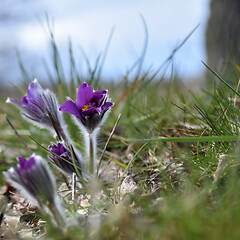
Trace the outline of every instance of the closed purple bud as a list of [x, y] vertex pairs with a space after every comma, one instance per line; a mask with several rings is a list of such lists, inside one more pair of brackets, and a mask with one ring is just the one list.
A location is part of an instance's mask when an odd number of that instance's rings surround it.
[[[78, 173], [81, 174], [81, 166], [80, 157], [78, 153], [71, 146], [72, 150], [71, 150], [65, 145], [61, 143], [59, 143], [56, 145], [54, 144], [49, 146], [49, 149], [52, 153], [49, 154], [49, 158], [53, 164], [57, 166], [59, 170], [60, 170], [64, 173], [70, 175], [75, 172], [78, 176]], [[74, 162], [73, 164], [72, 157], [74, 158]], [[75, 167], [74, 165], [75, 163]], [[77, 167], [77, 171], [76, 169]]]
[[40, 85], [36, 79], [30, 83], [27, 91], [27, 95], [22, 97], [22, 99], [20, 100], [12, 98], [8, 98], [6, 102], [12, 103], [16, 105], [21, 111], [23, 117], [39, 127], [43, 127], [50, 130], [54, 130], [60, 140], [66, 140], [66, 136], [63, 130], [63, 121], [59, 111], [58, 112], [58, 107], [57, 100], [55, 94], [47, 89], [43, 89]]
[[48, 167], [44, 161], [40, 156], [33, 155], [27, 160], [22, 157], [18, 157], [19, 165], [18, 167], [12, 168], [8, 171], [3, 173], [5, 177], [7, 182], [8, 182], [14, 187], [19, 190], [25, 197], [34, 202], [39, 204], [41, 206], [48, 205], [52, 205], [56, 204], [56, 199], [57, 195], [56, 184], [53, 176]]
[[56, 183], [54, 178], [50, 170], [45, 162], [41, 157], [36, 155], [32, 155], [28, 160], [22, 157], [18, 157], [19, 164], [18, 167], [10, 168], [7, 172], [3, 172], [5, 179], [14, 187], [19, 190], [21, 194], [34, 203], [36, 203], [41, 207], [43, 211], [52, 216], [52, 220], [60, 227], [63, 228], [66, 226], [65, 219], [65, 215], [58, 197], [57, 194]]

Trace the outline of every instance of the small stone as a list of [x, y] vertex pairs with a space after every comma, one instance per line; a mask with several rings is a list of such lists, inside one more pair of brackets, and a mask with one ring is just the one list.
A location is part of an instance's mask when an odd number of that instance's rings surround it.
[[131, 193], [138, 189], [138, 187], [136, 183], [133, 178], [129, 175], [130, 176], [126, 176], [122, 182], [122, 183], [120, 187], [121, 196], [122, 195], [123, 195]]

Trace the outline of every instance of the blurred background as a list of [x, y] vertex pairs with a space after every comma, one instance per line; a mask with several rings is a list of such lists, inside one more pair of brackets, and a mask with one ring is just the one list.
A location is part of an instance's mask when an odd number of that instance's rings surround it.
[[[74, 0], [70, 1], [44, 0], [0, 0], [0, 84], [9, 86], [11, 82], [17, 85], [21, 80], [21, 72], [19, 66], [19, 58], [32, 78], [36, 77], [41, 81], [47, 81], [46, 66], [51, 70], [52, 66], [50, 58], [51, 54], [49, 24], [52, 31], [61, 55], [63, 66], [67, 73], [69, 69], [69, 41], [71, 40], [74, 54], [77, 61], [77, 67], [83, 76], [87, 73], [86, 57], [89, 61], [90, 65], [94, 65], [99, 55], [108, 47], [107, 55], [102, 72], [102, 78], [111, 81], [116, 81], [123, 77], [142, 53], [145, 45], [147, 43], [146, 53], [143, 64], [144, 70], [157, 69], [166, 60], [196, 26], [198, 26], [191, 36], [175, 55], [172, 67], [167, 71], [166, 76], [170, 76], [172, 70], [185, 81], [189, 81], [203, 79], [205, 68], [201, 61], [208, 62], [216, 68], [221, 68], [225, 52], [221, 53], [217, 45], [218, 39], [223, 39], [223, 27], [228, 28], [227, 21], [231, 22], [231, 17], [237, 19], [233, 12], [239, 9], [239, 0], [211, 0], [196, 0], [171, 0], [167, 1], [153, 0], [112, 1], [108, 0], [98, 1]], [[213, 9], [217, 9], [215, 16], [211, 21], [210, 14], [213, 14]], [[232, 36], [226, 33], [225, 45]], [[215, 52], [210, 59], [206, 50]], [[224, 26], [220, 22], [227, 10], [228, 11], [224, 18]], [[232, 32], [239, 32], [239, 22], [237, 26]], [[206, 32], [215, 36], [207, 38]], [[236, 2], [237, 7], [229, 2]], [[143, 24], [145, 20], [147, 31]], [[221, 55], [215, 55], [216, 51]]]

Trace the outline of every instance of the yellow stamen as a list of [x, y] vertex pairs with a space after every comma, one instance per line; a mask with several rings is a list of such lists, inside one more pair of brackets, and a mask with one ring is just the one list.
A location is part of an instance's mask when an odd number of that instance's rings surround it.
[[84, 105], [82, 109], [82, 111], [88, 110], [89, 108], [89, 106], [88, 105]]

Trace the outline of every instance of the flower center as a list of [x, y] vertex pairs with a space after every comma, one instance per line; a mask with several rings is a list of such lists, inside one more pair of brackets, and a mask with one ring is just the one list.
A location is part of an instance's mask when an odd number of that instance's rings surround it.
[[84, 105], [82, 109], [82, 111], [88, 110], [89, 109], [89, 105]]

